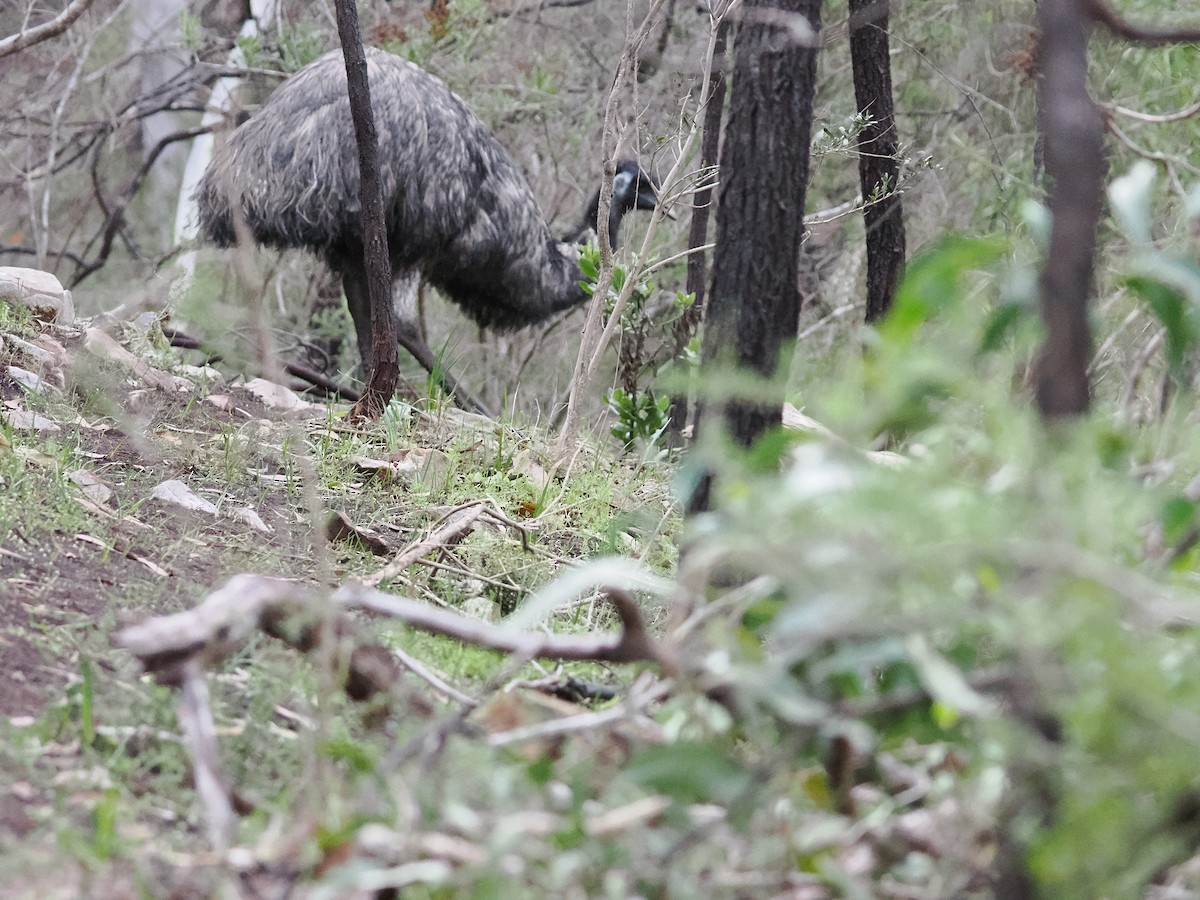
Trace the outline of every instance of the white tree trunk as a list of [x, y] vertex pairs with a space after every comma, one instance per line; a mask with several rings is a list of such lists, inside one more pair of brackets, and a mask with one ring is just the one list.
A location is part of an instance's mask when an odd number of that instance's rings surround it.
[[[198, 235], [198, 219], [194, 192], [212, 158], [214, 146], [214, 134], [210, 133], [195, 138], [183, 172], [174, 226], [174, 239], [177, 245], [186, 245], [194, 242]], [[241, 80], [232, 76], [219, 79], [213, 86], [201, 124], [215, 126], [223, 120], [232, 106], [233, 96]], [[279, 0], [251, 0], [251, 17], [245, 21], [239, 34], [239, 40], [256, 36], [272, 26], [278, 16]], [[177, 272], [172, 281], [171, 293], [174, 298], [185, 292], [190, 287], [194, 274], [197, 255], [195, 249], [188, 249], [177, 257]], [[240, 47], [235, 45], [228, 56], [228, 64], [233, 67], [245, 65], [245, 60]]]

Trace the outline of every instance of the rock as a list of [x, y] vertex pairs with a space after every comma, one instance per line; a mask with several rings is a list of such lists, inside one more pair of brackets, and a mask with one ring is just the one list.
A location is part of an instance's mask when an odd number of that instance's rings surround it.
[[7, 373], [12, 380], [26, 389], [35, 393], [42, 393], [46, 392], [49, 386], [45, 383], [41, 377], [35, 373], [17, 366], [7, 366]]
[[0, 414], [12, 429], [18, 431], [35, 431], [47, 433], [54, 433], [61, 430], [59, 426], [51, 420], [43, 416], [22, 409], [0, 409]]
[[151, 496], [155, 499], [191, 510], [214, 515], [218, 514], [218, 508], [209, 501], [199, 496], [181, 481], [172, 479], [163, 482], [153, 489]]
[[242, 387], [269, 408], [286, 413], [296, 413], [314, 415], [324, 413], [324, 407], [301, 399], [299, 395], [282, 385], [260, 378], [253, 378]]
[[75, 315], [71, 292], [65, 289], [54, 275], [40, 270], [18, 267], [0, 267], [0, 300], [29, 308], [37, 317], [68, 325], [74, 321]]
[[195, 389], [195, 385], [188, 379], [158, 370], [123, 347], [112, 337], [100, 329], [92, 326], [85, 334], [84, 349], [96, 359], [113, 363], [129, 372], [154, 388], [172, 393], [189, 393]]

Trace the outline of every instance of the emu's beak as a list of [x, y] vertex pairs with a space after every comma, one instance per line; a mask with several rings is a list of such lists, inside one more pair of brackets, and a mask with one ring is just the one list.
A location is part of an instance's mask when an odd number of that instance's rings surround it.
[[[644, 210], [652, 210], [659, 205], [658, 187], [647, 175], [638, 179], [638, 190], [635, 201], [636, 208]], [[663, 214], [668, 218], [674, 221], [677, 217], [674, 211], [670, 209], [664, 209]]]

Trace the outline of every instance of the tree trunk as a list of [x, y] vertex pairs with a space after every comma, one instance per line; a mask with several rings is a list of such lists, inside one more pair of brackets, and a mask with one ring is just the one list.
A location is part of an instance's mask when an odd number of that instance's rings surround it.
[[[706, 244], [713, 189], [707, 185], [695, 192], [689, 233], [686, 290], [695, 297], [693, 305], [675, 322], [673, 358], [679, 361], [702, 320], [707, 276], [707, 254], [701, 248]], [[706, 173], [717, 165], [720, 144], [721, 120], [726, 96], [727, 38], [730, 26], [728, 18], [723, 17], [718, 23], [713, 49], [711, 70], [708, 74], [709, 98], [704, 114], [701, 148], [701, 168]], [[685, 392], [672, 397], [668, 413], [669, 420], [667, 442], [670, 447], [682, 447], [688, 409], [688, 398]]]
[[384, 209], [377, 157], [377, 137], [370, 100], [367, 65], [361, 39], [357, 10], [354, 0], [336, 0], [336, 14], [347, 74], [349, 100], [359, 153], [360, 175], [360, 200], [362, 208], [365, 261], [371, 316], [371, 350], [372, 366], [365, 391], [353, 410], [352, 417], [379, 418], [394, 394], [398, 380], [397, 325], [392, 309], [392, 276], [386, 235]]
[[1050, 244], [1040, 280], [1040, 299], [1047, 334], [1035, 368], [1035, 396], [1043, 418], [1049, 419], [1085, 413], [1089, 405], [1088, 363], [1092, 344], [1088, 319], [1088, 294], [1092, 282], [1096, 233], [1101, 211], [1104, 171], [1102, 118], [1087, 89], [1087, 49], [1091, 23], [1088, 0], [1041, 0], [1037, 9], [1041, 36], [1039, 47], [1039, 122], [1045, 137], [1045, 172], [1050, 186], [1049, 207], [1052, 217]]
[[862, 131], [859, 143], [859, 167], [867, 252], [867, 286], [866, 321], [871, 322], [882, 317], [891, 307], [900, 273], [904, 263], [906, 244], [901, 195], [896, 192], [899, 178], [898, 137], [894, 108], [888, 37], [888, 0], [849, 0], [850, 20], [850, 47], [857, 106], [860, 113], [871, 116], [872, 123]]
[[[821, 0], [746, 0], [735, 39], [730, 111], [720, 157], [721, 178], [712, 284], [707, 306], [702, 372], [711, 380], [732, 365], [768, 379], [776, 374], [782, 346], [795, 335], [799, 313], [798, 254], [803, 232]], [[781, 397], [759, 402], [732, 400], [723, 409], [724, 422], [735, 442], [747, 447], [781, 420]], [[694, 511], [707, 508], [712, 476], [706, 476], [688, 506]], [[696, 425], [700, 428], [703, 409], [697, 408]]]

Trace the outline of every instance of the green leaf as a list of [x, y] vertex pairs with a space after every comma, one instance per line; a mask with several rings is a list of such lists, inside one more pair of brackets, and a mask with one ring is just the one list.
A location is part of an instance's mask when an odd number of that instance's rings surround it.
[[1189, 308], [1183, 293], [1174, 286], [1148, 274], [1129, 275], [1125, 280], [1125, 284], [1146, 302], [1152, 313], [1165, 329], [1166, 357], [1171, 375], [1178, 380], [1183, 379], [1186, 358], [1189, 348], [1195, 344], [1197, 336], [1196, 329], [1189, 315]]
[[753, 777], [740, 763], [712, 744], [681, 742], [672, 745], [648, 748], [635, 756], [625, 768], [625, 775], [634, 783], [644, 788], [669, 796], [682, 803], [709, 802], [728, 804], [739, 798], [751, 785]]
[[1015, 330], [1017, 326], [1026, 316], [1028, 309], [1024, 304], [1014, 303], [1006, 303], [991, 310], [984, 325], [983, 333], [980, 342], [980, 353], [989, 353], [1001, 348], [1009, 335]]
[[334, 736], [323, 742], [322, 747], [323, 752], [331, 759], [347, 763], [354, 772], [361, 774], [372, 772], [378, 762], [375, 752], [366, 744], [343, 736]]
[[906, 641], [906, 647], [923, 685], [935, 701], [935, 718], [941, 723], [950, 719], [949, 711], [953, 710], [960, 714], [979, 717], [990, 715], [993, 711], [993, 704], [969, 685], [960, 670], [934, 649], [922, 635], [912, 635]]
[[1196, 504], [1182, 496], [1176, 496], [1167, 500], [1160, 514], [1160, 519], [1166, 541], [1171, 544], [1176, 544], [1185, 534], [1193, 522], [1196, 510]]
[[1003, 256], [1008, 246], [1007, 241], [993, 237], [975, 238], [953, 235], [938, 242], [931, 248], [918, 254], [908, 264], [891, 311], [878, 330], [881, 336], [890, 342], [909, 343], [922, 323], [957, 305], [961, 293], [960, 280], [966, 272], [990, 266]]

